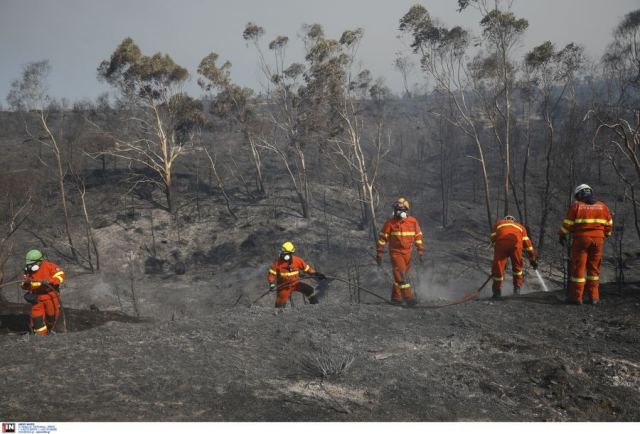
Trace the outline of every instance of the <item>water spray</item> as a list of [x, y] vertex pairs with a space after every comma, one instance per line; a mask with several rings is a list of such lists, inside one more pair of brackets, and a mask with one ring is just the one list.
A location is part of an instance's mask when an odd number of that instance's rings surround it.
[[548, 288], [545, 281], [539, 271], [536, 269], [534, 271], [543, 289], [543, 292], [549, 292]]

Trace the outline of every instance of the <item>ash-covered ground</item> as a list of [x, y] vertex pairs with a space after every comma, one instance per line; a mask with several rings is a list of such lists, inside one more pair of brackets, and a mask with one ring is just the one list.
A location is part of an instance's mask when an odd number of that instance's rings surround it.
[[[431, 307], [456, 300], [476, 289], [488, 276], [491, 253], [486, 241], [469, 236], [469, 227], [425, 228], [428, 253], [423, 264], [415, 264], [413, 276], [421, 304], [413, 309], [393, 307], [361, 290], [359, 304], [353, 287], [336, 280], [330, 282], [320, 305], [306, 305], [297, 293], [292, 307], [276, 311], [272, 294], [250, 304], [267, 290], [265, 272], [283, 238], [298, 240], [298, 252], [325, 273], [351, 281], [386, 298], [391, 286], [387, 264], [377, 269], [371, 255], [373, 243], [363, 231], [348, 231], [327, 241], [323, 227], [292, 217], [277, 224], [256, 219], [242, 227], [222, 221], [207, 221], [182, 227], [179, 242], [174, 228], [155, 210], [156, 260], [140, 260], [150, 248], [149, 221], [141, 217], [131, 222], [106, 225], [97, 230], [106, 259], [102, 271], [92, 274], [68, 266], [67, 283], [63, 290], [68, 332], [43, 337], [24, 334], [26, 307], [17, 288], [5, 288], [2, 294], [13, 303], [2, 308], [0, 342], [2, 362], [0, 417], [5, 420], [109, 421], [640, 421], [640, 287], [631, 283], [621, 288], [605, 284], [603, 306], [564, 306], [556, 264], [543, 263], [542, 270], [554, 292], [542, 293], [533, 276], [527, 276], [523, 295], [492, 302], [488, 285], [478, 298], [463, 304], [437, 309]], [[185, 274], [174, 273], [180, 262], [186, 267]], [[604, 276], [613, 274], [606, 263]]]
[[459, 306], [437, 309], [422, 306], [412, 309], [392, 307], [367, 299], [362, 305], [332, 301], [330, 293], [321, 306], [297, 304], [294, 309], [276, 310], [268, 306], [213, 307], [207, 316], [132, 322], [119, 317], [103, 323], [105, 313], [93, 311], [68, 315], [72, 331], [80, 321], [95, 322], [95, 327], [44, 337], [11, 333], [0, 336], [3, 359], [1, 416], [6, 420], [107, 421], [514, 421], [638, 421], [640, 394], [640, 298], [605, 290], [606, 303], [601, 307], [561, 305], [558, 293], [537, 293], [495, 302], [482, 298]]

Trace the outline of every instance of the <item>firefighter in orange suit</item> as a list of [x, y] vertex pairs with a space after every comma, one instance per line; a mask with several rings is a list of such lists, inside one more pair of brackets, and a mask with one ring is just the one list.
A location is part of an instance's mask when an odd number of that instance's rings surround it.
[[55, 264], [51, 262], [44, 260], [43, 255], [39, 250], [30, 250], [26, 256], [26, 266], [24, 272], [23, 280], [20, 285], [26, 292], [24, 298], [32, 305], [30, 317], [30, 327], [33, 333], [44, 335], [49, 333], [54, 328], [57, 321], [60, 316], [60, 299], [59, 295], [60, 287], [64, 281], [64, 271]]
[[418, 254], [421, 260], [424, 253], [423, 235], [417, 219], [409, 214], [410, 204], [405, 198], [399, 198], [393, 205], [393, 216], [384, 223], [376, 248], [376, 258], [378, 265], [381, 265], [385, 247], [388, 243], [394, 281], [391, 296], [391, 302], [395, 304], [401, 304], [403, 300], [410, 306], [416, 305], [416, 301], [408, 277], [413, 245], [415, 244]]
[[559, 242], [564, 246], [567, 234], [572, 234], [570, 274], [568, 303], [575, 304], [582, 304], [583, 295], [585, 288], [585, 283], [590, 304], [599, 304], [599, 283], [600, 267], [603, 253], [604, 239], [612, 235], [613, 222], [611, 213], [606, 204], [593, 198], [593, 193], [590, 186], [583, 184], [575, 188], [574, 195], [576, 201], [570, 206], [559, 232]]
[[492, 229], [491, 240], [494, 245], [494, 257], [492, 266], [493, 286], [493, 299], [500, 299], [502, 295], [501, 290], [504, 279], [504, 273], [506, 265], [508, 259], [510, 259], [513, 277], [513, 290], [514, 294], [519, 294], [523, 283], [523, 250], [525, 251], [533, 268], [537, 269], [537, 262], [535, 250], [524, 226], [517, 222], [514, 216], [507, 215], [502, 219], [497, 221]]
[[300, 272], [316, 277], [323, 281], [326, 277], [321, 273], [317, 272], [301, 258], [294, 255], [295, 247], [292, 242], [288, 241], [282, 244], [279, 257], [271, 266], [268, 271], [267, 278], [271, 290], [277, 293], [275, 307], [284, 307], [289, 299], [293, 291], [297, 291], [302, 293], [306, 297], [310, 304], [318, 304], [318, 295], [315, 290], [311, 285], [300, 281]]

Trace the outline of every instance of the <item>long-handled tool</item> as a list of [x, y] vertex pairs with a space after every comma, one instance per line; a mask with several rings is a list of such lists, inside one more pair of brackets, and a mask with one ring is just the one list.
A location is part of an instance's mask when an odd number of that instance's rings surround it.
[[5, 282], [7, 283], [0, 284], [0, 288], [6, 287], [11, 285], [18, 284], [22, 282], [21, 280], [16, 280], [18, 281]]
[[[271, 288], [265, 292], [257, 298], [251, 302], [249, 306], [251, 306], [260, 300], [268, 295], [269, 293], [274, 292], [284, 287], [288, 286], [292, 284], [291, 282], [285, 282], [281, 284], [272, 289]], [[299, 278], [302, 280], [315, 279], [318, 277], [312, 276], [303, 276]], [[234, 305], [234, 306], [238, 304], [243, 295], [241, 295], [238, 299]], [[331, 278], [327, 276], [326, 276], [329, 280]]]

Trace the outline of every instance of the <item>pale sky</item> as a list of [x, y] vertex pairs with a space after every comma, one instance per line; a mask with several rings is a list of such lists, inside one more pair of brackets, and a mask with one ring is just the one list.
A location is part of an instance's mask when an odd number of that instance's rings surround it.
[[[247, 47], [241, 35], [246, 23], [252, 20], [266, 29], [265, 44], [278, 35], [290, 36], [291, 45], [287, 53], [289, 62], [301, 61], [302, 49], [296, 38], [302, 24], [323, 24], [327, 36], [338, 38], [344, 29], [365, 28], [365, 35], [358, 55], [363, 67], [370, 69], [374, 76], [384, 76], [389, 87], [396, 92], [401, 92], [401, 77], [392, 67], [394, 53], [405, 48], [398, 38], [398, 22], [413, 4], [420, 3], [447, 25], [458, 25], [477, 31], [478, 14], [470, 10], [458, 14], [456, 0], [172, 0], [0, 0], [0, 101], [4, 106], [11, 81], [20, 76], [22, 66], [28, 62], [49, 59], [53, 68], [49, 81], [52, 96], [74, 100], [84, 97], [94, 98], [109, 88], [96, 80], [96, 69], [101, 60], [107, 59], [121, 41], [128, 36], [132, 37], [146, 55], [164, 51], [193, 74], [188, 91], [197, 96], [196, 68], [202, 58], [213, 50], [233, 64], [232, 78], [240, 84], [261, 90], [255, 52]], [[523, 42], [522, 51], [549, 39], [559, 47], [574, 41], [584, 46], [591, 57], [599, 58], [611, 38], [612, 31], [624, 14], [640, 7], [640, 0], [513, 0], [513, 12], [529, 20], [530, 26]], [[416, 72], [412, 81], [420, 80]]]

